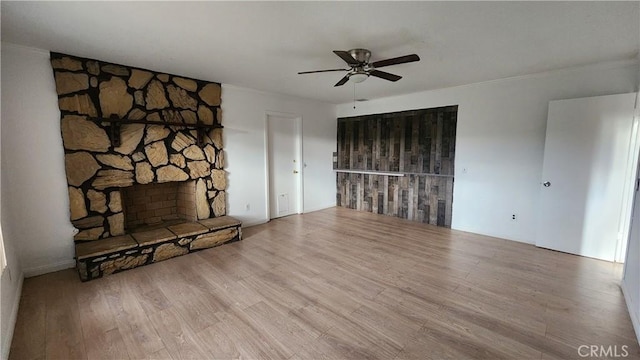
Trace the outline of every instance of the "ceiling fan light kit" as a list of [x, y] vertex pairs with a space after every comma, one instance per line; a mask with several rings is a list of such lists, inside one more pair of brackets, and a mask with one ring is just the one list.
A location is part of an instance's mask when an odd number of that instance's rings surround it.
[[348, 51], [333, 50], [333, 52], [347, 63], [351, 69], [337, 69], [321, 70], [300, 72], [297, 74], [303, 74], [338, 71], [347, 71], [348, 73], [337, 83], [333, 86], [341, 86], [350, 80], [354, 83], [360, 83], [364, 81], [370, 76], [372, 76], [394, 82], [400, 80], [401, 76], [378, 70], [376, 68], [418, 61], [421, 59], [415, 54], [407, 55], [399, 57], [378, 61], [370, 63], [371, 52], [366, 49], [352, 49]]
[[363, 73], [358, 73], [350, 74], [348, 79], [355, 83], [360, 83], [366, 80], [369, 76], [369, 74], [362, 72]]

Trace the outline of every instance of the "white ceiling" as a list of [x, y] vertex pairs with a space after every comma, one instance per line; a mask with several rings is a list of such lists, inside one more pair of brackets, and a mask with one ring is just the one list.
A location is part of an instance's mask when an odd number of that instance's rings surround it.
[[345, 74], [336, 72], [297, 76], [297, 71], [337, 68], [346, 64], [331, 51], [363, 47], [371, 50], [373, 61], [414, 53], [422, 57], [420, 62], [387, 67], [382, 69], [405, 77], [394, 83], [372, 77], [356, 87], [358, 98], [374, 98], [465, 84], [606, 61], [632, 59], [638, 54], [640, 39], [640, 2], [280, 2], [21, 2], [1, 1], [2, 41], [218, 82], [334, 103], [344, 103], [353, 100], [353, 85], [349, 83], [337, 89], [332, 86]]

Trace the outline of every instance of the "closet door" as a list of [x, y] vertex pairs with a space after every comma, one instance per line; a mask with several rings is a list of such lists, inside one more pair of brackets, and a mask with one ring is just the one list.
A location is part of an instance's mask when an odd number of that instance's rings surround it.
[[627, 168], [632, 129], [635, 94], [622, 94], [607, 96], [555, 101], [549, 102], [549, 108], [540, 196], [540, 206], [536, 242], [537, 246], [614, 262], [617, 242], [621, 239], [619, 231], [625, 181], [628, 174]]

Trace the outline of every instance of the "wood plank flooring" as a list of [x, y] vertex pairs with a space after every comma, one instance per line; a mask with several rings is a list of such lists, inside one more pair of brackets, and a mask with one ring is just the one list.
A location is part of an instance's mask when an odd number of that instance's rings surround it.
[[640, 351], [619, 286], [621, 265], [541, 249], [527, 245], [344, 208], [333, 208], [322, 211], [279, 219], [244, 230], [244, 240], [81, 284], [75, 271], [71, 269], [25, 280], [10, 359], [233, 359], [579, 359], [579, 345], [627, 346], [628, 358], [640, 358]]

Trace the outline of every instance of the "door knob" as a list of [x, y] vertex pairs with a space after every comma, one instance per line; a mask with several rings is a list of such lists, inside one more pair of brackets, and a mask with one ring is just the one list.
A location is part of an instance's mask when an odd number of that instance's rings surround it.
[[543, 186], [546, 187], [550, 187], [551, 185], [552, 184], [548, 181], [547, 181], [543, 183]]
[[295, 174], [296, 174], [300, 173], [296, 170], [293, 170], [294, 175]]

